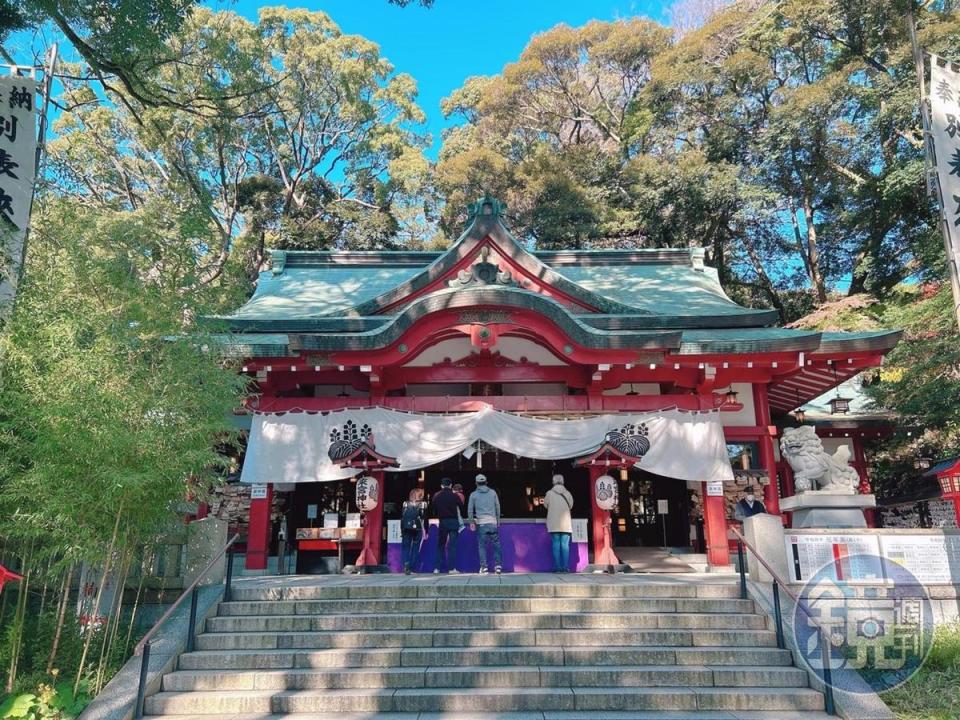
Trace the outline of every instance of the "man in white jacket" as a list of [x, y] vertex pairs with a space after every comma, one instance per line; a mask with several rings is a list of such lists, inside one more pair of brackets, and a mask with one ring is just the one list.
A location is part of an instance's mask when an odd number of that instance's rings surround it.
[[562, 475], [557, 474], [553, 476], [553, 487], [544, 495], [543, 503], [547, 510], [547, 529], [551, 536], [554, 572], [562, 573], [569, 572], [569, 551], [572, 532], [572, 521], [571, 512], [573, 505], [573, 498], [570, 492], [564, 487], [564, 479]]

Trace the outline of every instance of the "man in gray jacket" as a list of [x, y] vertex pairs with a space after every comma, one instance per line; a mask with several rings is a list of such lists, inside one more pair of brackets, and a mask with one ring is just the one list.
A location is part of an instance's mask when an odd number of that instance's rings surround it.
[[487, 574], [487, 542], [493, 545], [496, 575], [502, 572], [502, 560], [498, 526], [500, 521], [501, 511], [498, 494], [487, 486], [487, 478], [482, 474], [478, 474], [475, 479], [476, 489], [470, 496], [468, 502], [467, 515], [472, 530], [476, 531], [477, 535], [480, 564], [480, 574]]

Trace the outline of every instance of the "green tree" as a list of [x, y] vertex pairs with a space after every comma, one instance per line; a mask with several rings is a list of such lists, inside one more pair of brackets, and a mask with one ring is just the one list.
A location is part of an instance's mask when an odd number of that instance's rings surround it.
[[[5, 519], [1, 547], [29, 575], [23, 584], [69, 589], [70, 568], [84, 562], [123, 579], [142, 547], [152, 545], [177, 516], [176, 503], [186, 498], [189, 478], [205, 478], [212, 484], [225, 460], [214, 449], [234, 436], [228, 418], [243, 394], [243, 382], [235, 370], [222, 362], [212, 338], [198, 332], [192, 319], [209, 308], [202, 296], [181, 294], [176, 269], [159, 271], [144, 252], [155, 244], [189, 247], [198, 240], [195, 227], [159, 200], [136, 211], [107, 212], [71, 200], [49, 199], [39, 210], [20, 297], [3, 340], [4, 363], [0, 397], [0, 512]], [[91, 644], [95, 631], [87, 628], [82, 656], [71, 669], [79, 678], [97, 666], [95, 690], [107, 679], [102, 667], [109, 654]], [[13, 688], [24, 639], [25, 612], [6, 625], [13, 632], [7, 688]], [[34, 670], [42, 672], [49, 646], [39, 650], [27, 643]], [[117, 636], [115, 619], [95, 637]], [[11, 587], [27, 599], [27, 588]]]
[[102, 207], [135, 210], [157, 194], [196, 216], [204, 216], [215, 232], [199, 267], [190, 268], [189, 286], [205, 285], [219, 278], [234, 253], [246, 263], [240, 274], [252, 278], [263, 265], [265, 246], [296, 248], [389, 247], [400, 228], [398, 219], [426, 182], [428, 166], [422, 154], [423, 140], [413, 129], [424, 117], [415, 103], [416, 87], [411, 77], [396, 73], [371, 41], [343, 34], [324, 13], [264, 7], [256, 24], [231, 13], [196, 9], [168, 43], [180, 61], [155, 69], [156, 81], [190, 96], [221, 97], [218, 110], [188, 113], [176, 107], [148, 108], [123, 95], [96, 96], [85, 84], [69, 88], [66, 100], [74, 109], [59, 120], [50, 150], [51, 171], [62, 190]]

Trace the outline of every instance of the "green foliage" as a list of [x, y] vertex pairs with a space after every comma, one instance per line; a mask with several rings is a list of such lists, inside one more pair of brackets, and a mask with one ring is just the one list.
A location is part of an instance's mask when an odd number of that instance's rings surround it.
[[960, 627], [956, 623], [938, 627], [932, 648], [921, 670], [903, 686], [883, 694], [883, 699], [901, 720], [953, 720], [960, 715]]
[[[516, 230], [544, 247], [574, 246], [655, 247], [707, 245], [726, 285], [745, 303], [775, 306], [788, 322], [810, 307], [802, 292], [811, 288], [815, 306], [827, 301], [831, 286], [851, 278], [850, 295], [866, 292], [881, 297], [908, 276], [926, 280], [941, 277], [943, 257], [934, 208], [925, 196], [915, 71], [904, 17], [905, 3], [792, 0], [788, 2], [737, 3], [695, 19], [679, 39], [649, 20], [628, 19], [573, 28], [562, 25], [532, 39], [518, 60], [495, 77], [470, 78], [441, 105], [445, 113], [462, 123], [446, 133], [434, 182], [447, 203], [440, 224], [449, 235], [457, 232], [465, 199], [485, 189], [506, 198]], [[918, 12], [923, 46], [949, 55], [958, 38], [958, 23], [950, 8], [931, 5]], [[549, 154], [549, 182], [538, 176]]]
[[372, 41], [343, 33], [325, 13], [261, 7], [257, 23], [234, 14], [197, 8], [166, 43], [176, 61], [155, 66], [147, 77], [152, 83], [177, 90], [186, 105], [152, 106], [119, 89], [98, 96], [86, 84], [68, 82], [63, 101], [74, 109], [61, 115], [56, 126], [57, 138], [49, 144], [50, 164], [56, 184], [101, 208], [139, 212], [156, 197], [195, 221], [206, 251], [201, 262], [183, 264], [193, 274], [181, 280], [188, 287], [214, 282], [224, 274], [253, 280], [265, 264], [265, 247], [304, 249], [395, 247], [397, 235], [420, 236], [416, 208], [428, 177], [423, 138], [414, 131], [424, 115], [415, 102], [416, 84], [409, 76], [397, 73]]
[[[0, 506], [13, 521], [3, 527], [7, 537], [38, 538], [54, 548], [76, 548], [91, 560], [102, 560], [113, 532], [115, 511], [123, 509], [125, 535], [131, 544], [148, 541], [171, 514], [170, 503], [184, 496], [186, 477], [203, 474], [221, 462], [211, 443], [229, 431], [228, 416], [242, 388], [233, 370], [223, 367], [189, 319], [204, 308], [200, 298], [185, 298], [180, 292], [172, 236], [184, 230], [183, 220], [157, 224], [152, 213], [105, 213], [67, 201], [49, 201], [35, 217], [28, 268], [4, 344], [4, 374], [0, 397], [0, 456]], [[168, 274], [151, 259], [149, 250], [164, 238], [165, 257], [173, 266]], [[179, 240], [185, 253], [193, 238]]]
[[76, 693], [71, 683], [59, 682], [55, 686], [40, 684], [35, 692], [11, 695], [0, 703], [0, 718], [15, 720], [70, 720], [78, 716], [90, 701], [90, 697], [84, 684]]

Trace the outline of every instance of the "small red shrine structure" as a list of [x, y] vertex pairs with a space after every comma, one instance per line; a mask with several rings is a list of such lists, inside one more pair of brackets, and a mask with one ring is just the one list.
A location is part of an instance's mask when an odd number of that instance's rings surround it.
[[[511, 235], [504, 222], [504, 205], [485, 197], [469, 207], [468, 229], [444, 252], [310, 252], [276, 251], [251, 300], [232, 314], [218, 319], [230, 327], [222, 342], [259, 389], [248, 410], [257, 413], [323, 413], [347, 408], [378, 407], [427, 413], [464, 413], [490, 406], [506, 412], [557, 417], [678, 410], [719, 412], [729, 444], [750, 447], [753, 467], [765, 474], [764, 499], [769, 512], [778, 513], [784, 478], [778, 471], [775, 419], [879, 362], [900, 338], [897, 331], [846, 333], [779, 328], [775, 310], [746, 308], [730, 300], [700, 248], [669, 249], [533, 251]], [[707, 492], [708, 476], [684, 488], [700, 502], [706, 551], [711, 565], [728, 566], [728, 504], [723, 496]], [[590, 480], [610, 460], [630, 478], [623, 513], [639, 519], [648, 511], [642, 493], [671, 483], [669, 478], [647, 479], [629, 456], [603, 457], [603, 447], [577, 467], [591, 467]], [[271, 488], [252, 501], [246, 567], [265, 568], [270, 532]], [[633, 532], [631, 523], [616, 524], [612, 548], [602, 539], [611, 515], [598, 509], [591, 489], [590, 531], [599, 563], [615, 557], [615, 546]], [[366, 523], [365, 562], [376, 560], [383, 537], [379, 521]], [[394, 473], [376, 470], [388, 493]], [[488, 474], [497, 472], [488, 455], [482, 468]]]
[[1, 564], [0, 566], [0, 591], [2, 591], [4, 586], [7, 581], [18, 581], [23, 579], [22, 576], [9, 570]]

